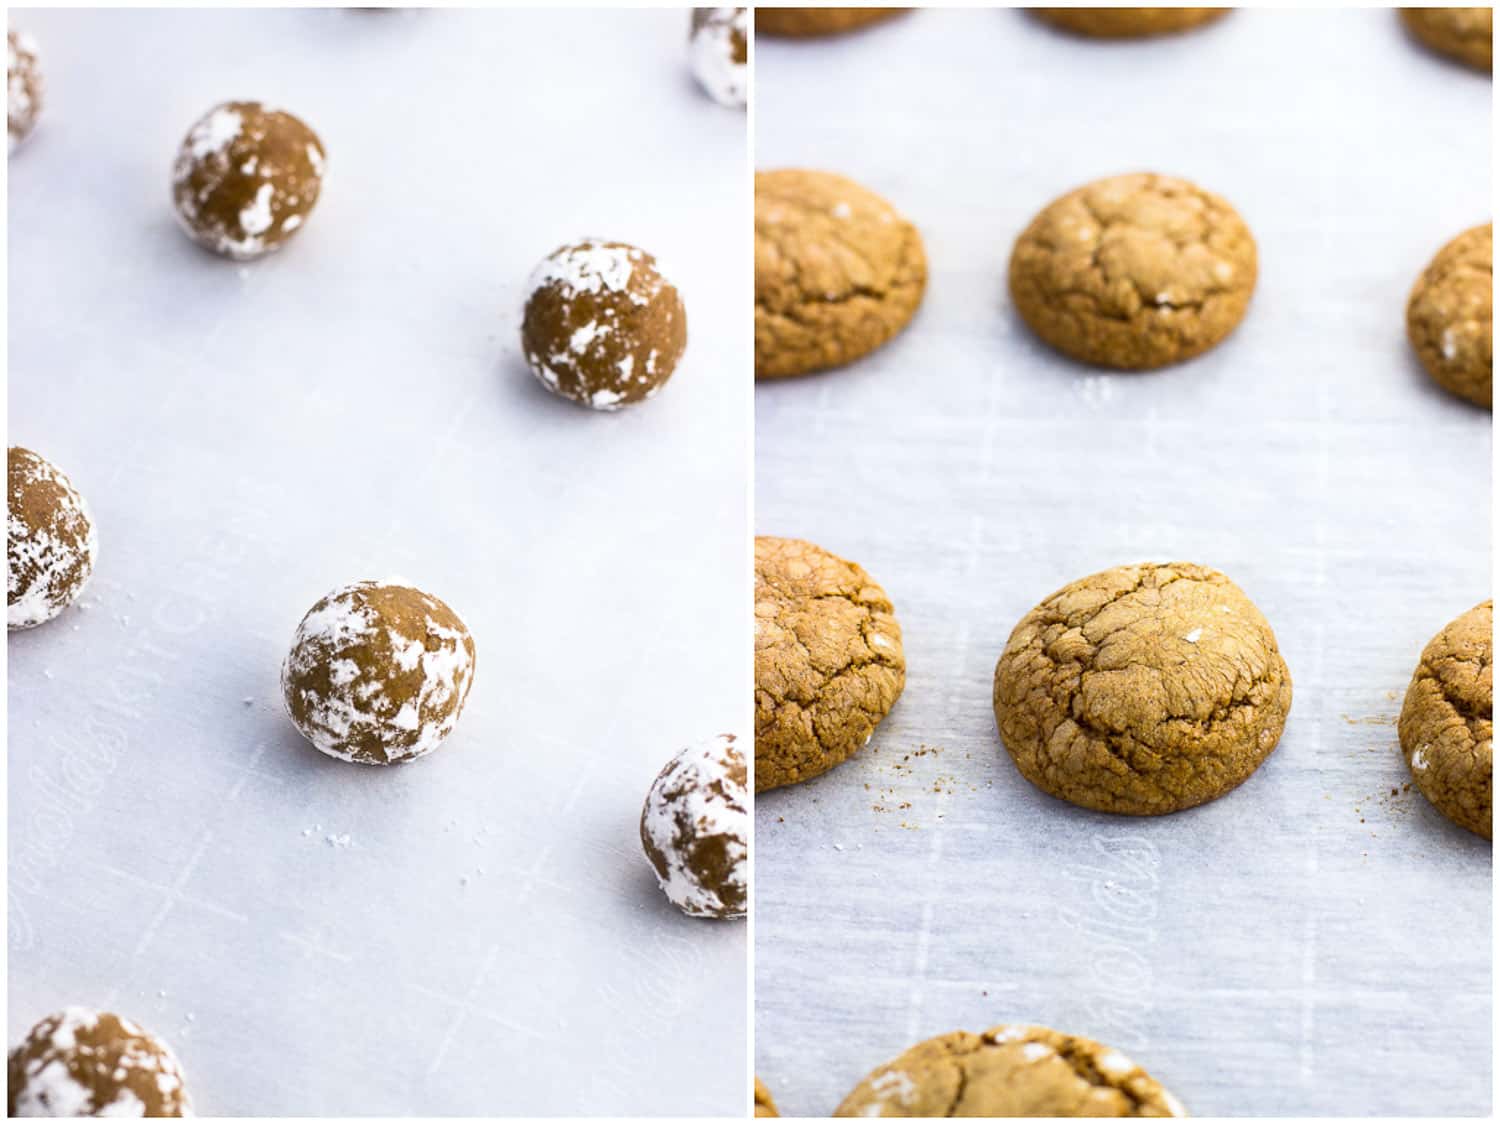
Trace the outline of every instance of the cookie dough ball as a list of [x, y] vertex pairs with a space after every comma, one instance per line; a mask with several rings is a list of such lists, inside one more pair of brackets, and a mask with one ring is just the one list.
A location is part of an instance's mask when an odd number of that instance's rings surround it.
[[779, 1117], [780, 1115], [768, 1089], [757, 1076], [754, 1080], [754, 1117]]
[[380, 765], [410, 761], [432, 752], [453, 732], [471, 688], [476, 649], [465, 623], [442, 600], [395, 580], [386, 582], [361, 581], [332, 591], [313, 606], [298, 627], [282, 671], [282, 688], [287, 709], [296, 727], [319, 751], [344, 761]]
[[758, 536], [755, 545], [755, 789], [759, 792], [811, 779], [839, 764], [869, 742], [876, 727], [894, 705], [905, 684], [905, 663], [900, 629], [886, 593], [863, 568], [802, 540]]
[[723, 734], [703, 744], [685, 749], [668, 761], [651, 786], [642, 811], [640, 833], [644, 850], [668, 899], [689, 916], [715, 918], [740, 918], [746, 914], [750, 820], [746, 763], [733, 735]]
[[232, 259], [249, 260], [276, 249], [301, 228], [317, 203], [324, 171], [325, 151], [317, 135], [294, 115], [253, 102], [227, 102], [212, 109], [192, 127], [179, 150], [173, 170], [173, 198], [178, 221], [189, 236], [201, 246]]
[[32, 132], [43, 103], [43, 84], [40, 69], [38, 48], [33, 37], [8, 28], [8, 152], [12, 152]]
[[1399, 738], [1417, 787], [1441, 813], [1458, 825], [1489, 840], [1492, 836], [1492, 601], [1485, 601], [1448, 624], [1425, 648], [1408, 689], [1399, 721]]
[[917, 230], [880, 197], [842, 176], [820, 171], [779, 170], [755, 174], [755, 370], [757, 378], [799, 375], [849, 363], [884, 345], [908, 324], [922, 299], [928, 274], [923, 244]]
[[1129, 174], [1096, 181], [1059, 198], [1038, 214], [1016, 242], [1009, 270], [1011, 296], [1022, 319], [1048, 344], [1079, 361], [1133, 371], [1154, 368], [1192, 358], [1224, 340], [1243, 318], [1257, 278], [1257, 249], [1247, 226], [1227, 201], [1184, 180], [1153, 174]]
[[1132, 8], [1124, 7], [1080, 8], [1032, 8], [1035, 15], [1056, 27], [1074, 33], [1097, 38], [1138, 38], [1174, 33], [1197, 27], [1225, 15], [1230, 8]]
[[1184, 562], [1119, 567], [1076, 581], [1054, 593], [1025, 616], [1012, 633], [995, 671], [993, 705], [1003, 743], [1025, 778], [1049, 794], [1087, 808], [1131, 815], [1161, 815], [1217, 799], [1246, 780], [1276, 747], [1292, 701], [1292, 682], [1269, 624], [1248, 597], [1221, 572]]
[[731, 107], [745, 107], [747, 99], [748, 70], [747, 59], [747, 38], [748, 16], [746, 8], [694, 8], [692, 12], [689, 47], [691, 71], [703, 89], [719, 104]]
[[97, 533], [87, 505], [62, 470], [29, 449], [12, 445], [8, 450], [8, 628], [12, 630], [30, 628], [55, 618], [81, 594], [94, 570], [98, 547]]
[[979, 1035], [958, 1031], [923, 1041], [870, 1074], [838, 1107], [836, 1117], [1185, 1117], [1183, 1106], [1151, 1076], [1121, 1053], [1097, 1042], [1036, 1026], [1000, 1025]]
[[1471, 8], [1405, 8], [1400, 10], [1401, 17], [1408, 30], [1425, 45], [1433, 50], [1458, 60], [1471, 67], [1488, 73], [1492, 72], [1492, 7], [1475, 7]]
[[840, 34], [878, 23], [905, 12], [906, 8], [868, 8], [834, 7], [817, 8], [757, 7], [755, 13], [755, 29], [758, 33], [774, 37], [801, 38], [821, 37]]
[[1445, 245], [1419, 277], [1409, 297], [1407, 308], [1407, 335], [1431, 378], [1447, 390], [1484, 407], [1492, 405], [1492, 224], [1486, 224], [1467, 230]]
[[76, 1007], [45, 1017], [8, 1055], [8, 1116], [17, 1117], [184, 1117], [192, 1114], [181, 1068], [171, 1049], [131, 1021], [114, 1014]]
[[523, 353], [535, 377], [553, 393], [598, 410], [614, 410], [650, 399], [666, 385], [685, 349], [687, 338], [686, 312], [678, 290], [663, 277], [654, 256], [630, 244], [585, 238], [559, 248], [540, 263], [530, 278], [522, 328]]

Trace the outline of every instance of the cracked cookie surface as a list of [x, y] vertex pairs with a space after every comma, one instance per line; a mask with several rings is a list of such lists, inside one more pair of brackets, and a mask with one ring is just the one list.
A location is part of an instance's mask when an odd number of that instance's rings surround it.
[[1214, 800], [1245, 781], [1275, 748], [1291, 705], [1292, 683], [1269, 624], [1248, 597], [1224, 574], [1186, 562], [1119, 567], [1076, 581], [1048, 597], [1017, 624], [996, 666], [993, 694], [994, 713], [1004, 745], [1024, 777], [1047, 793], [1087, 808], [1131, 815], [1162, 815]]
[[1099, 180], [1064, 195], [1041, 211], [1016, 241], [1009, 267], [1010, 292], [1020, 317], [1049, 345], [1082, 362], [1129, 370], [1151, 369], [1192, 358], [1220, 343], [1242, 320], [1257, 279], [1257, 251], [1248, 227], [1227, 201], [1182, 179], [1141, 172]]
[[1404, 8], [1399, 11], [1407, 29], [1427, 47], [1487, 73], [1492, 72], [1492, 7], [1472, 7], [1468, 8]]
[[1046, 22], [1069, 32], [1099, 38], [1132, 38], [1174, 33], [1197, 27], [1227, 14], [1228, 8], [1036, 8], [1031, 11]]
[[1445, 389], [1486, 408], [1492, 404], [1492, 251], [1492, 224], [1482, 224], [1459, 234], [1440, 250], [1416, 281], [1407, 305], [1407, 329], [1409, 339], [1430, 377]]
[[1486, 600], [1445, 626], [1424, 649], [1406, 694], [1398, 725], [1399, 738], [1416, 786], [1439, 811], [1458, 825], [1487, 839], [1492, 838], [1492, 601]]
[[922, 299], [928, 272], [921, 236], [888, 202], [843, 176], [817, 171], [786, 169], [755, 174], [755, 377], [793, 376], [847, 364], [885, 344], [908, 324]]
[[755, 790], [759, 792], [807, 780], [841, 763], [866, 744], [903, 689], [906, 670], [900, 629], [885, 591], [862, 568], [806, 541], [762, 536], [755, 543]]
[[1183, 1106], [1151, 1076], [1118, 1051], [1091, 1040], [1035, 1026], [1000, 1025], [980, 1034], [957, 1031], [921, 1042], [867, 1076], [834, 1111], [837, 1117], [1185, 1117]]
[[755, 13], [755, 31], [768, 36], [790, 38], [808, 38], [841, 34], [871, 25], [904, 13], [906, 8], [865, 8], [843, 7], [815, 8], [778, 8], [756, 8]]

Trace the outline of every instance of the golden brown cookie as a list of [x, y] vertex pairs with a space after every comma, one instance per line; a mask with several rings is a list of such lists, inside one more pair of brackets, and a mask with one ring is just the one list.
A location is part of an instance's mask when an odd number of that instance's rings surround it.
[[1487, 600], [1449, 623], [1424, 649], [1406, 695], [1399, 721], [1399, 735], [1415, 784], [1436, 808], [1456, 824], [1488, 839], [1492, 838], [1492, 602]]
[[184, 1117], [193, 1115], [181, 1067], [170, 1048], [133, 1022], [116, 1014], [72, 1006], [39, 1021], [8, 1056], [8, 1117]]
[[757, 1076], [754, 1080], [754, 1117], [779, 1117], [780, 1115], [769, 1091]]
[[841, 34], [880, 22], [905, 12], [906, 8], [862, 8], [840, 7], [802, 8], [776, 7], [756, 7], [755, 12], [755, 31], [768, 36], [791, 38], [808, 38]]
[[1492, 224], [1486, 224], [1466, 230], [1444, 246], [1420, 275], [1410, 295], [1407, 307], [1407, 333], [1428, 374], [1443, 388], [1487, 408], [1492, 404]]
[[900, 632], [890, 600], [864, 569], [805, 541], [761, 536], [755, 543], [755, 790], [759, 792], [811, 779], [847, 759], [869, 741], [877, 724], [890, 710], [904, 687], [905, 663]]
[[807, 170], [779, 170], [755, 174], [755, 369], [757, 378], [799, 375], [848, 363], [880, 347], [907, 325], [922, 299], [928, 272], [920, 234], [883, 199], [841, 175]]
[[1192, 807], [1220, 797], [1245, 781], [1275, 748], [1292, 702], [1292, 682], [1269, 624], [1245, 594], [1221, 572], [1184, 562], [1117, 567], [1074, 582], [1046, 598], [1017, 624], [995, 669], [993, 704], [1001, 738], [1024, 777], [1049, 794], [1088, 808], [1131, 815], [1159, 815]]
[[1056, 27], [1074, 33], [1097, 38], [1135, 38], [1174, 33], [1190, 29], [1220, 18], [1231, 10], [1227, 8], [1145, 8], [1113, 7], [1099, 8], [1076, 7], [1072, 8], [1032, 8], [1035, 15]]
[[923, 1041], [871, 1073], [847, 1096], [834, 1113], [840, 1117], [1185, 1117], [1182, 1105], [1152, 1077], [1120, 1052], [1094, 1041], [1035, 1026], [999, 1025], [979, 1035], [958, 1031]]
[[1186, 181], [1156, 174], [1128, 174], [1096, 181], [1060, 197], [1038, 214], [1017, 240], [1009, 265], [1010, 292], [1020, 316], [1044, 341], [1068, 355], [1088, 363], [1133, 370], [1154, 368], [1192, 358], [1219, 343], [1240, 323], [1257, 279], [1257, 249], [1247, 226], [1227, 201]]
[[1400, 10], [1401, 17], [1408, 30], [1427, 47], [1487, 73], [1492, 73], [1492, 7], [1473, 7], [1469, 8], [1404, 8]]

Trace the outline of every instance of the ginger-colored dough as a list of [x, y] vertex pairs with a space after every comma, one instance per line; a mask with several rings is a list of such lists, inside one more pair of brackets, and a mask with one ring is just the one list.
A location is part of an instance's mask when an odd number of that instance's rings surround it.
[[888, 202], [845, 177], [826, 172], [786, 169], [755, 174], [755, 370], [757, 379], [798, 375], [846, 364], [882, 346], [907, 325], [921, 302], [928, 274], [921, 236]]
[[1145, 172], [1098, 180], [1063, 196], [1041, 211], [1017, 240], [1009, 265], [1010, 292], [1021, 318], [1049, 345], [1083, 362], [1121, 369], [1149, 369], [1189, 359], [1220, 343], [1245, 315], [1257, 276], [1257, 250], [1249, 229], [1227, 201], [1186, 181]]
[[1006, 748], [1024, 777], [1047, 793], [1090, 809], [1133, 815], [1162, 815], [1221, 797], [1247, 779], [1275, 748], [1291, 705], [1293, 685], [1269, 624], [1248, 597], [1222, 573], [1186, 562], [1117, 567], [1074, 582], [1046, 598], [1017, 624], [996, 667], [993, 700], [998, 727]]
[[1399, 11], [1404, 24], [1415, 37], [1429, 48], [1486, 73], [1492, 73], [1492, 7], [1463, 8], [1404, 8]]
[[903, 689], [906, 671], [900, 629], [887, 595], [862, 568], [806, 541], [761, 536], [755, 543], [755, 787], [758, 792], [810, 779], [841, 763], [866, 744]]
[[1175, 33], [1197, 27], [1222, 17], [1232, 9], [1225, 8], [1137, 8], [1121, 7], [1036, 8], [1032, 10], [1035, 15], [1058, 28], [1077, 34], [1099, 38], [1136, 38]]
[[1440, 812], [1458, 825], [1487, 839], [1492, 838], [1492, 601], [1486, 600], [1448, 624], [1425, 648], [1409, 686], [1399, 720], [1398, 735], [1416, 786]]
[[8, 1117], [178, 1117], [193, 1116], [180, 1064], [169, 1047], [131, 1021], [111, 1013], [72, 1007], [44, 1018], [34, 1026], [23, 1041], [10, 1052], [8, 1060]]
[[870, 1074], [847, 1096], [834, 1113], [838, 1117], [1186, 1117], [1183, 1106], [1151, 1076], [1118, 1051], [1091, 1040], [1035, 1026], [999, 1025], [979, 1035], [957, 1031], [921, 1042]]
[[1492, 405], [1493, 326], [1492, 319], [1492, 224], [1483, 224], [1460, 233], [1440, 250], [1416, 281], [1407, 305], [1407, 334], [1423, 365], [1433, 380], [1449, 391], [1486, 408]]
[[759, 1078], [755, 1076], [754, 1083], [754, 1117], [780, 1117], [779, 1112], [768, 1089]]
[[886, 20], [906, 12], [906, 8], [869, 8], [835, 7], [805, 8], [761, 7], [755, 9], [755, 31], [766, 36], [789, 38], [810, 38], [842, 34]]

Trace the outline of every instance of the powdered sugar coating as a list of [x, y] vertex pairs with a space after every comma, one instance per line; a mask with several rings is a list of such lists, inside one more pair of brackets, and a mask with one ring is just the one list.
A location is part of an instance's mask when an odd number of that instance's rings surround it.
[[748, 23], [747, 8], [694, 8], [689, 46], [690, 68], [701, 86], [717, 103], [730, 107], [745, 107], [747, 100], [748, 84], [747, 37]]
[[643, 846], [667, 898], [690, 916], [720, 918], [744, 917], [747, 905], [749, 823], [747, 769], [734, 735], [722, 734], [706, 742], [681, 751], [666, 764], [651, 787], [644, 805], [640, 824]]
[[181, 1067], [172, 1050], [129, 1019], [80, 1007], [71, 1007], [42, 1019], [10, 1054], [8, 1069], [8, 1112], [13, 1117], [180, 1117], [193, 1115]]
[[30, 35], [8, 28], [8, 152], [14, 152], [18, 145], [31, 133], [41, 109], [43, 88], [37, 43]]
[[32, 628], [56, 617], [81, 594], [93, 572], [98, 550], [98, 534], [87, 505], [65, 474], [50, 462], [28, 449], [16, 446], [8, 449], [8, 629]]
[[395, 579], [384, 582], [361, 581], [336, 589], [315, 604], [298, 627], [282, 672], [283, 693], [291, 720], [319, 751], [345, 761], [382, 765], [414, 760], [436, 750], [454, 730], [470, 689], [475, 659], [474, 643], [461, 619], [441, 600]]

